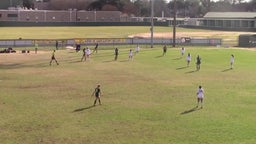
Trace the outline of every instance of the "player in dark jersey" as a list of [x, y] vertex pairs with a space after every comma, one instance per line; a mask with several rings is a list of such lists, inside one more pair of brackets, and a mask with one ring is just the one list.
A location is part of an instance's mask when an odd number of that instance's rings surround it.
[[198, 72], [200, 69], [201, 61], [201, 57], [200, 59], [199, 54], [196, 59], [196, 68]]
[[81, 59], [81, 63], [84, 59], [86, 62], [86, 51], [84, 47], [82, 51], [83, 51], [83, 54]]
[[118, 57], [119, 52], [118, 48], [115, 48], [115, 56], [114, 60], [116, 61]]
[[96, 52], [97, 55], [98, 49], [99, 44], [97, 43], [96, 43], [95, 47], [92, 53]]
[[167, 50], [167, 46], [165, 45], [164, 44], [163, 51], [163, 56], [166, 55]]
[[103, 94], [101, 94], [100, 85], [97, 85], [97, 86], [94, 91], [92, 95], [93, 96], [94, 95], [95, 96], [94, 105], [95, 106], [98, 99], [100, 106], [101, 104], [100, 96]]

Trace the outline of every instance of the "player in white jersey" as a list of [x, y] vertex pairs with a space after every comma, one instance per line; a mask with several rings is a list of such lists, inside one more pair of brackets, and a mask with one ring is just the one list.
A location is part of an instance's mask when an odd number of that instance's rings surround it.
[[87, 46], [86, 52], [85, 50], [86, 54], [86, 61], [87, 59], [90, 60], [91, 51]]
[[201, 108], [203, 108], [203, 104], [204, 92], [204, 88], [203, 90], [202, 86], [199, 86], [198, 90], [197, 91], [197, 106], [198, 108], [200, 102], [201, 104]]
[[129, 54], [129, 60], [132, 60], [133, 58], [133, 53], [132, 49], [130, 49]]
[[232, 54], [230, 60], [230, 62], [231, 68], [229, 69], [233, 69], [234, 61], [234, 55]]
[[187, 67], [189, 67], [191, 60], [191, 56], [189, 52], [188, 55], [186, 59], [187, 63]]
[[139, 45], [137, 45], [135, 49], [135, 54], [139, 53], [140, 49]]
[[183, 46], [181, 49], [181, 57], [183, 57], [185, 53], [185, 48]]

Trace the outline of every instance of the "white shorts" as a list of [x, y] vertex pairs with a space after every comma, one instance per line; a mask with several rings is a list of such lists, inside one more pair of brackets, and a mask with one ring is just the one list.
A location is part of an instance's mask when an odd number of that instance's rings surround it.
[[197, 98], [202, 99], [205, 97], [202, 95], [198, 95]]

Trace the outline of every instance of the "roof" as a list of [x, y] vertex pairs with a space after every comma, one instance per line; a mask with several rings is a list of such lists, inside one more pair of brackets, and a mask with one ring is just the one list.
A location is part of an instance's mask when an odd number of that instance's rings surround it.
[[209, 19], [219, 18], [232, 19], [255, 19], [256, 17], [256, 12], [208, 12], [204, 17], [204, 18]]

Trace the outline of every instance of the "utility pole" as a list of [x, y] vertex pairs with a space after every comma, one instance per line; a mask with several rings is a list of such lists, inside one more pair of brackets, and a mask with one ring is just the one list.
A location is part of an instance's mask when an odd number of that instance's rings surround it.
[[151, 0], [151, 29], [150, 27], [151, 35], [151, 48], [153, 48], [153, 40], [154, 26], [154, 4], [153, 0]]
[[177, 46], [176, 45], [176, 10], [177, 12], [176, 4], [176, 0], [174, 0], [174, 6], [173, 10], [174, 8], [173, 12], [174, 10], [173, 14], [174, 12], [173, 23], [173, 47]]

